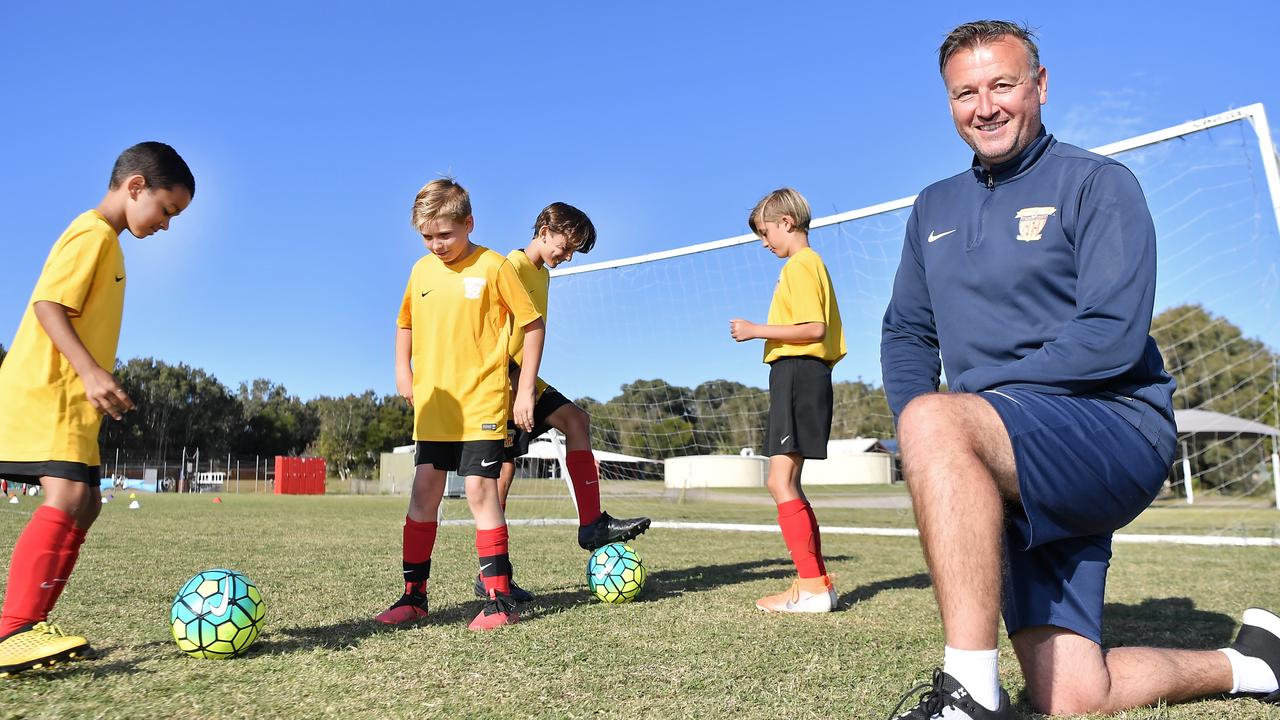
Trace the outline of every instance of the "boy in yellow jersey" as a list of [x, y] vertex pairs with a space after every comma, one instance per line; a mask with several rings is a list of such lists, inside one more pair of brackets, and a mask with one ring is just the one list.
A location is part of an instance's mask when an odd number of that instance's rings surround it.
[[[537, 400], [534, 410], [534, 429], [530, 432], [512, 428], [514, 436], [498, 479], [499, 500], [504, 510], [514, 474], [514, 460], [527, 453], [530, 442], [553, 427], [565, 435], [566, 459], [579, 518], [578, 544], [590, 552], [606, 544], [632, 539], [647, 530], [651, 522], [649, 518], [614, 518], [601, 510], [598, 471], [590, 443], [590, 417], [540, 377], [536, 379]], [[526, 248], [512, 251], [507, 258], [546, 324], [550, 278], [549, 269], [570, 261], [575, 253], [588, 253], [595, 245], [597, 234], [594, 225], [584, 212], [566, 203], [556, 202], [543, 209], [535, 220], [532, 239]], [[524, 334], [520, 328], [513, 327], [509, 347], [512, 378], [517, 377], [521, 370]], [[512, 596], [518, 601], [532, 600], [532, 595], [512, 582]], [[482, 579], [477, 577], [475, 588], [478, 595], [484, 595]]]
[[831, 369], [847, 353], [838, 307], [829, 275], [820, 257], [807, 243], [811, 216], [808, 204], [797, 191], [786, 187], [770, 193], [757, 204], [749, 216], [749, 227], [777, 257], [786, 259], [773, 296], [766, 325], [739, 319], [730, 320], [731, 336], [736, 340], [765, 339], [764, 362], [770, 365], [770, 406], [765, 447], [770, 458], [768, 488], [778, 507], [778, 522], [799, 576], [787, 591], [759, 599], [755, 605], [766, 612], [829, 612], [835, 608], [836, 595], [822, 558], [818, 523], [801, 487], [801, 472], [805, 458], [826, 459], [833, 408]]
[[[399, 624], [427, 617], [427, 589], [439, 507], [448, 470], [465, 476], [466, 496], [476, 524], [476, 542], [486, 603], [469, 627], [475, 631], [518, 622], [518, 613], [511, 599], [507, 528], [495, 485], [503, 459], [509, 413], [519, 427], [532, 430], [535, 381], [543, 344], [543, 322], [509, 262], [499, 254], [469, 241], [474, 224], [468, 193], [451, 178], [428, 183], [417, 195], [412, 210], [412, 221], [431, 253], [414, 264], [399, 312], [395, 348], [397, 392], [414, 404], [415, 478], [403, 532], [404, 595], [376, 619], [387, 624]], [[512, 411], [507, 350], [512, 323], [526, 333], [521, 372]]]
[[195, 192], [194, 179], [185, 161], [167, 144], [146, 141], [124, 151], [115, 162], [106, 194], [97, 207], [78, 216], [54, 244], [28, 303], [13, 344], [0, 369], [0, 476], [11, 482], [43, 485], [44, 499], [17, 540], [9, 566], [3, 608], [0, 612], [0, 676], [85, 655], [89, 647], [84, 637], [68, 635], [46, 621], [74, 567], [87, 532], [101, 510], [98, 434], [103, 414], [118, 420], [135, 406], [112, 375], [121, 324], [126, 274], [118, 233], [126, 229], [138, 239], [168, 228], [170, 220], [188, 206]]

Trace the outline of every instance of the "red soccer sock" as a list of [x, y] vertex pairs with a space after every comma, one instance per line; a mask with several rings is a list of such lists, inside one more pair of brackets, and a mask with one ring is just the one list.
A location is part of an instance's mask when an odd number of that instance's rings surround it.
[[51, 594], [47, 601], [48, 606], [44, 609], [46, 617], [54, 606], [65, 588], [77, 561], [80, 550], [87, 535], [88, 529], [74, 526], [66, 541], [65, 545], [59, 550], [57, 567], [55, 576], [65, 581], [56, 583]]
[[600, 504], [599, 477], [593, 453], [588, 449], [567, 452], [566, 461], [577, 504], [580, 526], [589, 525], [601, 516]]
[[801, 498], [778, 504], [778, 521], [787, 547], [792, 557], [800, 578], [816, 578], [825, 575], [826, 571], [821, 552], [819, 526], [808, 502]]
[[40, 505], [15, 544], [9, 569], [7, 585], [3, 607], [0, 613], [0, 636], [5, 636], [26, 625], [46, 620], [57, 591], [67, 578], [58, 573], [60, 567], [61, 549], [69, 545], [68, 538], [75, 529], [73, 518], [63, 511], [48, 505]]
[[508, 529], [505, 524], [493, 529], [476, 529], [476, 546], [480, 564], [482, 582], [487, 593], [491, 594], [495, 592], [509, 595], [512, 569], [510, 564], [508, 552]]
[[416, 521], [406, 516], [403, 529], [402, 560], [404, 579], [407, 584], [417, 584], [425, 582], [429, 578], [432, 553], [438, 530], [438, 523], [434, 521], [426, 522]]

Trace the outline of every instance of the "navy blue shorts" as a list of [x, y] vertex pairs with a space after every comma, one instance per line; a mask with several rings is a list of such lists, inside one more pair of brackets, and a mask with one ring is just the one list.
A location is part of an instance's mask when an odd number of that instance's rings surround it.
[[1003, 617], [1010, 636], [1024, 628], [1046, 625], [1063, 627], [1101, 644], [1103, 600], [1113, 532], [1129, 523], [1149, 505], [1164, 484], [1172, 458], [1163, 458], [1140, 433], [1102, 400], [1086, 397], [1051, 395], [1013, 387], [979, 393], [999, 413], [1012, 443], [1022, 504], [1007, 511], [1005, 541], [1007, 564], [1003, 587]]

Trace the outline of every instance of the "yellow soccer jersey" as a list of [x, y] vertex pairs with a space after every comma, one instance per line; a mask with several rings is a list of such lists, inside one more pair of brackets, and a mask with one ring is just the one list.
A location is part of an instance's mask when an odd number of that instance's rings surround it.
[[826, 324], [824, 339], [813, 343], [787, 343], [771, 340], [765, 342], [764, 363], [770, 363], [784, 357], [811, 356], [822, 360], [832, 367], [847, 353], [838, 306], [828, 271], [820, 257], [812, 248], [804, 248], [787, 260], [780, 274], [771, 303], [767, 321], [771, 325], [791, 325], [812, 322], [821, 322]]
[[[528, 293], [535, 308], [546, 323], [549, 298], [549, 288], [550, 278], [549, 271], [545, 266], [541, 268], [536, 267], [523, 250], [517, 249], [507, 255], [507, 259], [511, 264], [524, 288]], [[515, 362], [520, 363], [522, 359], [524, 332], [521, 326], [513, 326], [509, 343], [509, 355]]]
[[37, 301], [50, 301], [66, 306], [73, 328], [96, 362], [108, 371], [114, 369], [125, 294], [125, 266], [117, 233], [100, 213], [89, 210], [77, 217], [54, 244], [27, 306], [11, 348], [0, 367], [0, 462], [71, 462], [94, 466], [100, 465], [98, 438], [102, 415], [89, 404], [81, 378], [54, 345], [33, 313]]
[[510, 263], [497, 253], [477, 245], [468, 257], [449, 266], [431, 254], [418, 261], [411, 272], [397, 321], [398, 327], [412, 330], [413, 391], [415, 408], [414, 440], [421, 441], [505, 440], [510, 401], [510, 386], [507, 373], [511, 322], [521, 327], [541, 317]]
[[[537, 268], [522, 249], [517, 249], [506, 255], [508, 259], [538, 312], [546, 324], [549, 299], [549, 290], [550, 276], [547, 267]], [[513, 323], [509, 345], [509, 355], [517, 365], [522, 364], [524, 336], [523, 327]], [[539, 376], [536, 381], [535, 396], [539, 398], [549, 385]]]

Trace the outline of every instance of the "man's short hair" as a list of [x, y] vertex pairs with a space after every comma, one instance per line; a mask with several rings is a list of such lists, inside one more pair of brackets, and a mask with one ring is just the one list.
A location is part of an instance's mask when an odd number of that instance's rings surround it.
[[1032, 74], [1037, 73], [1040, 67], [1038, 46], [1034, 43], [1035, 33], [1030, 27], [1012, 22], [1000, 20], [982, 20], [963, 24], [955, 28], [947, 35], [939, 49], [939, 71], [944, 72], [948, 60], [961, 49], [969, 49], [993, 42], [1005, 37], [1012, 37], [1020, 40], [1026, 49]]
[[536, 218], [533, 230], [535, 238], [544, 226], [551, 232], [564, 235], [572, 251], [580, 253], [589, 253], [597, 239], [596, 229], [586, 213], [571, 205], [561, 202], [554, 202], [542, 210]]
[[137, 175], [142, 176], [148, 187], [158, 189], [170, 189], [179, 185], [185, 187], [193, 198], [195, 193], [195, 181], [193, 175], [186, 162], [172, 147], [164, 143], [155, 141], [145, 141], [129, 147], [120, 154], [114, 164], [109, 181], [108, 190], [115, 190], [130, 177]]
[[447, 219], [461, 223], [472, 214], [468, 192], [452, 178], [441, 178], [428, 183], [419, 191], [412, 206], [411, 221], [414, 228], [421, 233], [428, 223], [442, 219]]
[[791, 188], [780, 188], [768, 194], [757, 203], [749, 215], [748, 224], [753, 233], [760, 235], [759, 223], [766, 221], [776, 223], [784, 214], [792, 219], [794, 229], [807, 233], [811, 220], [811, 211], [807, 202], [799, 192]]

